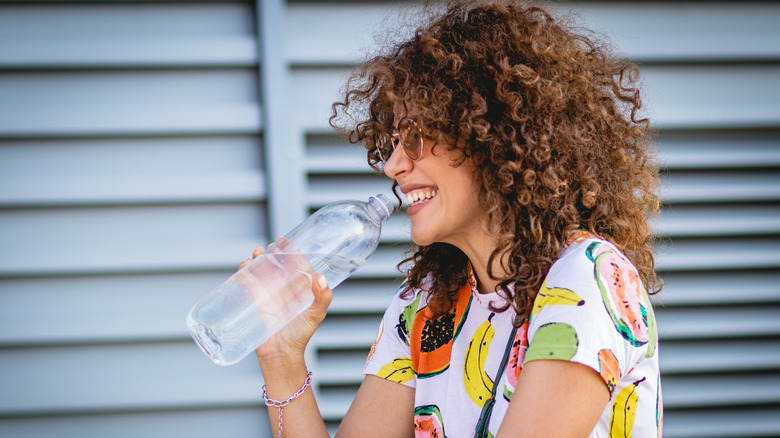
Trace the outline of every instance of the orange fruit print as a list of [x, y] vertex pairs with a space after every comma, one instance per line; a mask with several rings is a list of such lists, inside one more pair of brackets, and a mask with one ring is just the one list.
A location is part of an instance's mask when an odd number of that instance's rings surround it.
[[431, 377], [441, 373], [449, 367], [453, 341], [458, 335], [462, 327], [471, 304], [472, 294], [470, 285], [468, 283], [460, 288], [457, 299], [450, 311], [434, 318], [431, 309], [427, 306], [419, 310], [414, 318], [410, 335], [410, 347], [413, 366], [417, 373], [418, 378]]

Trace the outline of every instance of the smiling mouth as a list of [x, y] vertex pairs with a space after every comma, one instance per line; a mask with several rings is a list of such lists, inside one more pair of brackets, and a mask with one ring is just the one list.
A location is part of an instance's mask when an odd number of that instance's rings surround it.
[[437, 188], [433, 190], [423, 191], [417, 191], [406, 194], [406, 199], [409, 206], [413, 206], [427, 201], [438, 195], [439, 191]]

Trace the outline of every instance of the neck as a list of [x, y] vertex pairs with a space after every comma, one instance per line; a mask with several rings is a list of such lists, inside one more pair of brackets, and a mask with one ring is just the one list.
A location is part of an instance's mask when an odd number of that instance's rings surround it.
[[[486, 234], [477, 239], [470, 239], [456, 246], [463, 251], [471, 263], [474, 274], [477, 280], [477, 288], [480, 293], [491, 293], [496, 291], [499, 281], [492, 278], [488, 270], [488, 261], [492, 252], [496, 249], [497, 245], [492, 235]], [[500, 268], [500, 261], [501, 257], [499, 256], [494, 264], [492, 273], [498, 277], [502, 277], [505, 273]]]

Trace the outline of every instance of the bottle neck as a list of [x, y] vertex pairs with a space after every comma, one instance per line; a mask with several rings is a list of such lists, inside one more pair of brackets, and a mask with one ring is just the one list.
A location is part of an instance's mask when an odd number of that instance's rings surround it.
[[379, 194], [374, 197], [370, 197], [367, 206], [367, 211], [373, 220], [378, 223], [389, 218], [393, 210], [392, 206], [387, 197], [381, 194]]

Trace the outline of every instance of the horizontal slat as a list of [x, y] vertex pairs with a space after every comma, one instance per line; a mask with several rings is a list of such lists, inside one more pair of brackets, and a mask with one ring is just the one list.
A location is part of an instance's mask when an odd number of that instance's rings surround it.
[[319, 407], [324, 420], [339, 421], [343, 418], [355, 397], [357, 393], [358, 386], [336, 386], [334, 387], [326, 387], [321, 389], [319, 399], [320, 400]]
[[329, 314], [360, 314], [371, 313], [382, 314], [389, 304], [392, 298], [400, 285], [400, 281], [389, 281], [385, 279], [377, 280], [366, 280], [355, 278], [350, 278], [334, 289], [334, 297], [328, 311]]
[[404, 258], [405, 251], [408, 249], [408, 245], [398, 244], [402, 246], [386, 245], [382, 245], [367, 259], [366, 263], [353, 274], [354, 278], [379, 278], [393, 279], [401, 277], [396, 267]]
[[737, 61], [780, 58], [780, 51], [770, 40], [780, 37], [780, 31], [775, 24], [780, 14], [780, 7], [774, 3], [739, 3], [736, 11], [733, 3], [687, 1], [683, 2], [588, 2], [579, 3], [573, 8], [582, 14], [585, 26], [600, 32], [605, 32], [627, 57], [644, 63], [655, 62]]
[[120, 175], [141, 175], [161, 173], [194, 172], [205, 174], [211, 172], [220, 173], [263, 169], [262, 147], [259, 137], [255, 135], [241, 136], [185, 136], [167, 137], [44, 139], [0, 140], [0, 180], [7, 181], [22, 177], [59, 178], [66, 176], [88, 174], [97, 177], [111, 178]]
[[706, 239], [698, 240], [678, 239], [659, 247], [656, 268], [661, 271], [701, 270], [774, 268], [780, 267], [780, 241], [775, 238], [769, 238], [761, 239], [723, 240]]
[[[773, 85], [780, 74], [780, 64], [758, 65], [754, 64], [738, 65], [719, 64], [713, 65], [648, 66], [642, 67], [643, 87], [645, 91], [643, 97], [650, 109], [651, 120], [658, 129], [681, 128], [689, 129], [698, 128], [775, 128], [780, 125], [780, 109], [775, 103], [780, 97], [780, 88]], [[718, 90], [717, 94], [711, 91]]]
[[0, 93], [5, 97], [0, 104], [0, 137], [49, 136], [75, 136], [137, 134], [149, 135], [162, 134], [257, 133], [260, 125], [260, 114], [256, 72], [251, 69], [192, 69], [194, 70], [100, 71], [75, 72], [67, 71], [21, 73], [5, 73], [0, 76]]
[[90, 2], [86, 4], [49, 3], [4, 5], [0, 20], [0, 40], [5, 41], [0, 47], [0, 68], [52, 68], [117, 67], [207, 65], [251, 65], [257, 62], [253, 9], [251, 2], [177, 2], [173, 4], [150, 2], [133, 3], [119, 2], [100, 3]]
[[358, 176], [334, 178], [310, 176], [308, 195], [306, 199], [308, 204], [316, 208], [334, 202], [345, 199], [366, 200], [371, 196], [378, 194], [383, 194], [392, 200], [394, 197], [391, 191], [391, 179], [373, 175], [366, 175], [364, 176]]
[[780, 370], [780, 343], [777, 339], [755, 340], [738, 339], [740, 340], [721, 340], [706, 342], [699, 340], [695, 342], [662, 342], [660, 349], [661, 353], [659, 357], [662, 375], [713, 372], [734, 372], [760, 370]]
[[661, 197], [664, 202], [675, 203], [732, 202], [767, 201], [780, 201], [780, 175], [776, 172], [743, 172], [729, 173], [708, 172], [686, 173], [680, 172], [672, 173], [665, 177], [661, 189]]
[[653, 228], [656, 233], [670, 238], [689, 237], [759, 235], [775, 235], [780, 234], [780, 205], [674, 205], [663, 209], [660, 215], [653, 220]]
[[41, 38], [5, 41], [0, 47], [0, 68], [8, 69], [21, 68], [51, 68], [66, 69], [98, 67], [102, 68], [179, 67], [207, 66], [212, 67], [249, 67], [257, 65], [257, 50], [255, 37], [251, 35], [230, 37], [177, 37], [157, 38], [143, 37], [98, 39], [87, 37], [69, 37], [57, 39], [52, 38], [48, 39]]
[[318, 351], [317, 359], [319, 380], [321, 385], [359, 385], [363, 378], [362, 374], [363, 366], [369, 352], [369, 347], [352, 350], [338, 350], [332, 351], [322, 350]]
[[77, 438], [105, 436], [109, 430], [112, 438], [131, 438], [160, 436], [161, 431], [175, 431], [176, 435], [192, 438], [211, 438], [225, 434], [229, 430], [231, 437], [257, 437], [260, 430], [269, 433], [271, 429], [265, 407], [252, 406], [250, 407], [220, 407], [183, 411], [170, 411], [160, 410], [152, 412], [101, 413], [92, 415], [72, 415], [36, 416], [13, 418], [0, 418], [0, 435], [9, 438]]
[[0, 206], [57, 206], [73, 204], [78, 205], [106, 205], [148, 203], [213, 202], [235, 202], [246, 201], [255, 202], [263, 200], [266, 196], [264, 175], [259, 171], [233, 172], [220, 174], [210, 173], [188, 173], [139, 174], [130, 176], [98, 177], [94, 175], [55, 177], [40, 179], [21, 178], [10, 180], [0, 179]]
[[258, 105], [253, 103], [233, 104], [221, 104], [215, 103], [199, 106], [117, 106], [82, 108], [53, 108], [23, 110], [0, 109], [0, 137], [44, 137], [61, 136], [66, 137], [89, 136], [154, 135], [193, 135], [238, 134], [257, 133], [260, 129], [260, 111]]
[[770, 306], [766, 305], [749, 307], [683, 308], [655, 308], [658, 331], [661, 339], [677, 340], [688, 339], [692, 340], [699, 339], [754, 337], [780, 336], [780, 306]]
[[3, 15], [0, 19], [0, 36], [34, 37], [43, 36], [55, 38], [64, 34], [84, 36], [153, 36], [157, 37], [181, 35], [191, 36], [200, 35], [237, 35], [254, 32], [253, 4], [248, 1], [218, 1], [214, 2], [184, 1], [162, 2], [127, 2], [121, 1], [85, 2], [33, 1], [26, 2], [3, 1]]
[[[264, 206], [253, 204], [226, 204], [142, 206], [129, 206], [110, 208], [100, 207], [37, 209], [8, 209], [0, 211], [0, 243], [4, 248], [18, 251], [27, 245], [41, 250], [80, 245], [86, 246], [102, 244], [118, 249], [128, 248], [143, 241], [160, 244], [178, 242], [195, 245], [199, 239], [204, 245], [219, 241], [264, 239]], [[255, 246], [248, 245], [243, 252], [250, 253]], [[74, 257], [78, 255], [78, 248], [70, 248]], [[93, 251], [99, 247], [95, 246], [87, 249]]]
[[697, 410], [666, 410], [664, 420], [664, 436], [668, 438], [695, 438], [699, 437], [716, 438], [776, 437], [780, 426], [780, 409], [771, 406], [763, 407], [752, 406], [748, 408], [737, 408], [731, 407], [723, 409]]
[[346, 157], [328, 156], [329, 157], [307, 158], [306, 168], [312, 173], [343, 174], [373, 174], [374, 172], [368, 165], [363, 157], [355, 157], [351, 155]]
[[7, 112], [56, 109], [69, 109], [77, 111], [87, 108], [125, 107], [149, 109], [159, 106], [163, 108], [178, 108], [248, 104], [258, 101], [257, 72], [252, 68], [204, 69], [153, 69], [137, 71], [120, 70], [5, 72], [0, 75], [0, 90], [3, 94], [2, 106]]
[[671, 170], [688, 169], [724, 169], [780, 167], [780, 132], [773, 130], [732, 130], [718, 129], [709, 131], [689, 130], [673, 130], [661, 131], [657, 140], [660, 144], [661, 160], [666, 168]]
[[13, 280], [9, 279], [0, 280], [0, 346], [18, 345], [22, 346], [85, 343], [99, 343], [146, 340], [187, 339], [185, 317], [193, 304], [232, 273], [229, 271], [210, 273], [72, 277], [39, 277]]
[[0, 277], [20, 277], [44, 275], [92, 275], [206, 271], [235, 269], [238, 263], [250, 254], [252, 249], [266, 244], [260, 238], [247, 238], [241, 239], [234, 238], [215, 241], [169, 242], [155, 241], [154, 251], [149, 251], [150, 241], [141, 241], [121, 247], [99, 242], [85, 242], [81, 247], [51, 247], [41, 244], [18, 248], [15, 253], [0, 252]]
[[[663, 61], [739, 60], [780, 59], [780, 51], [772, 42], [780, 38], [776, 23], [780, 10], [776, 4], [766, 3], [741, 4], [737, 14], [732, 4], [647, 2], [635, 3], [589, 3], [561, 6], [562, 9], [571, 8], [581, 15], [585, 26], [610, 35], [621, 51], [630, 58], [644, 62]], [[357, 62], [374, 43], [375, 30], [397, 29], [397, 22], [406, 23], [410, 17], [400, 14], [397, 4], [327, 4], [307, 3], [289, 5], [286, 25], [290, 32], [285, 49], [293, 64], [345, 64]], [[355, 23], [366, 23], [356, 30]]]
[[191, 340], [186, 342], [137, 344], [68, 346], [18, 349], [8, 348], [0, 350], [0, 368], [4, 371], [0, 377], [0, 388], [4, 396], [0, 400], [0, 417], [73, 413], [92, 413], [143, 410], [201, 408], [219, 405], [236, 406], [262, 406], [261, 389], [262, 381], [256, 359], [250, 358], [230, 367], [221, 367], [211, 362]]
[[381, 315], [353, 315], [348, 317], [333, 315], [328, 315], [323, 323], [314, 335], [312, 339], [312, 345], [316, 345], [318, 349], [357, 349], [368, 348], [372, 344], [376, 337], [378, 328], [382, 318]]
[[330, 174], [349, 173], [375, 173], [367, 164], [365, 149], [362, 144], [352, 144], [344, 137], [331, 134], [309, 133], [306, 137], [306, 169], [313, 173], [326, 173]]
[[673, 272], [663, 273], [662, 279], [665, 283], [663, 290], [656, 297], [666, 306], [681, 306], [721, 304], [756, 303], [780, 303], [780, 271], [730, 271], [714, 270], [702, 272]]
[[780, 375], [753, 374], [755, 375], [694, 375], [662, 377], [664, 407], [668, 410], [680, 408], [759, 405], [780, 403]]

